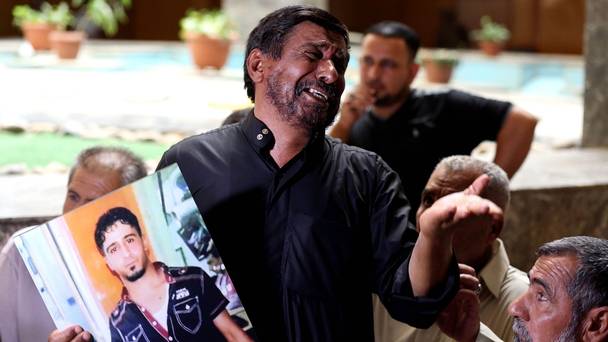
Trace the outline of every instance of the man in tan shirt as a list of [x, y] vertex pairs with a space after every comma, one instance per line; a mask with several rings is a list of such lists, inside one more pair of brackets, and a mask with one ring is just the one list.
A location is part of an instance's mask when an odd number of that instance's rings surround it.
[[[513, 341], [512, 320], [507, 311], [509, 305], [520, 295], [525, 292], [528, 286], [527, 276], [521, 271], [511, 266], [502, 241], [498, 238], [502, 228], [502, 222], [493, 222], [489, 220], [478, 220], [474, 226], [462, 227], [456, 232], [453, 243], [457, 260], [474, 268], [483, 287], [479, 295], [480, 303], [479, 312], [482, 324], [479, 341], [487, 325], [502, 340]], [[421, 204], [417, 214], [417, 218], [438, 199], [451, 193], [464, 190], [472, 180], [485, 173], [490, 177], [490, 183], [480, 196], [495, 202], [506, 214], [509, 198], [509, 182], [506, 173], [496, 165], [467, 156], [453, 156], [444, 159], [437, 165], [422, 193]], [[443, 334], [436, 325], [426, 330], [417, 329], [392, 319], [378, 299], [374, 297], [374, 328], [377, 341], [453, 341]], [[485, 340], [494, 340], [487, 335]]]

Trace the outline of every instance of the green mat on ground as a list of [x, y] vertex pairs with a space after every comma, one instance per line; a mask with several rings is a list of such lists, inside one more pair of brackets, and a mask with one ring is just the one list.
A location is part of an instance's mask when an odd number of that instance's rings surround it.
[[115, 139], [87, 139], [59, 134], [49, 133], [45, 133], [33, 134], [29, 133], [17, 134], [6, 132], [0, 132], [0, 166], [11, 164], [25, 163], [29, 168], [45, 166], [52, 162], [58, 162], [68, 166], [72, 165], [78, 153], [85, 148], [97, 145], [111, 146], [115, 146], [127, 148], [145, 160], [159, 160], [164, 152], [170, 145], [150, 142], [134, 142]]

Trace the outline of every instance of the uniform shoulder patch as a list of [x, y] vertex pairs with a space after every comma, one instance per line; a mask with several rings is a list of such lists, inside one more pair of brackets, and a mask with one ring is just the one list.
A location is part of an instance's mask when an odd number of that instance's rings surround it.
[[178, 278], [183, 276], [192, 275], [198, 275], [205, 271], [198, 267], [191, 267], [187, 266], [185, 267], [169, 267], [168, 270], [169, 275], [173, 277], [174, 278]]
[[113, 311], [111, 312], [110, 317], [111, 320], [114, 325], [118, 324], [121, 321], [125, 311], [126, 307], [126, 302], [122, 298], [118, 303]]

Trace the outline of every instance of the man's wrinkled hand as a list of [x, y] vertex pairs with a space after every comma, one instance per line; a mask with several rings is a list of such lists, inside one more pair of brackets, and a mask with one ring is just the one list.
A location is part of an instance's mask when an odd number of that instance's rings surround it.
[[78, 342], [91, 341], [93, 340], [91, 335], [89, 332], [85, 331], [78, 325], [74, 325], [61, 330], [55, 330], [49, 335], [48, 340], [50, 342]]
[[479, 196], [489, 182], [489, 177], [485, 174], [480, 176], [464, 191], [450, 194], [439, 199], [428, 209], [420, 216], [419, 227], [420, 233], [433, 240], [451, 239], [456, 228], [460, 225], [476, 219], [485, 218], [493, 220], [501, 225], [503, 220], [503, 212], [496, 204]]
[[437, 319], [437, 324], [443, 333], [459, 342], [475, 341], [479, 332], [480, 327], [479, 306], [479, 298], [475, 292], [467, 289], [461, 288], [450, 303], [440, 314]]
[[465, 289], [470, 290], [476, 292], [481, 288], [481, 284], [478, 278], [474, 268], [462, 263], [458, 263], [460, 275], [459, 289]]

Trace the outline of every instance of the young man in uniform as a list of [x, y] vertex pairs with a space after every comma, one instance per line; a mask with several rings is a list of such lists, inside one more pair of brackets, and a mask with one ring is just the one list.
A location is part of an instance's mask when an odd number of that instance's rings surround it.
[[200, 267], [168, 267], [160, 262], [151, 262], [148, 257], [149, 249], [142, 236], [142, 231], [137, 218], [128, 208], [116, 207], [109, 210], [98, 219], [95, 232], [95, 239], [98, 250], [103, 256], [110, 270], [120, 279], [124, 286], [122, 296], [109, 318], [112, 341], [125, 342], [142, 339], [150, 341], [162, 340], [173, 341], [235, 341], [250, 342], [251, 340], [231, 318], [225, 308], [228, 302], [210, 278]]

